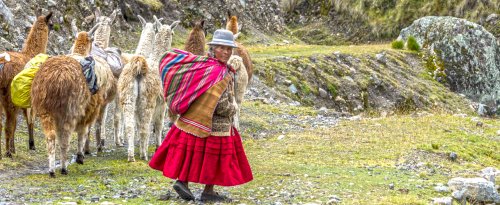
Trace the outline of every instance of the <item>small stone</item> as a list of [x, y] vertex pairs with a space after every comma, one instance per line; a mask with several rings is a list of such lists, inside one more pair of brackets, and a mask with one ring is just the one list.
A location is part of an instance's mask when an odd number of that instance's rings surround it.
[[277, 139], [279, 140], [283, 140], [285, 137], [285, 135], [279, 135]]
[[296, 94], [298, 91], [295, 85], [293, 84], [292, 83], [289, 87], [290, 92], [294, 94]]
[[390, 183], [389, 185], [389, 189], [394, 190], [395, 187], [393, 183]]
[[452, 161], [456, 161], [458, 157], [458, 156], [455, 152], [451, 152], [449, 156], [449, 159]]
[[321, 98], [327, 98], [328, 96], [328, 95], [327, 91], [323, 90], [325, 89], [319, 88], [318, 91]]
[[438, 192], [449, 192], [449, 188], [447, 186], [439, 185], [435, 187], [434, 186], [434, 190]]
[[98, 197], [92, 197], [91, 200], [91, 202], [97, 202], [101, 199]]
[[483, 127], [483, 123], [480, 121], [476, 123], [476, 126], [479, 127]]
[[444, 197], [442, 198], [434, 198], [432, 204], [435, 205], [452, 205], [452, 198], [450, 197]]
[[380, 53], [375, 55], [377, 56], [375, 56], [378, 62], [383, 63], [381, 64], [386, 64], [387, 62], [386, 53], [384, 52]]

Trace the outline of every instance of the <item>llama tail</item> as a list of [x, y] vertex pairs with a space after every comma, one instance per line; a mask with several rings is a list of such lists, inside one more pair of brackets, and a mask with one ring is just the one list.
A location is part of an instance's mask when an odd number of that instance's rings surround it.
[[0, 61], [5, 62], [9, 62], [11, 59], [9, 54], [5, 52], [4, 53], [0, 53]]
[[140, 75], [144, 75], [148, 72], [149, 68], [147, 67], [149, 67], [146, 60], [143, 56], [139, 56], [137, 55], [130, 58], [130, 59], [129, 63], [131, 67], [132, 70], [131, 71], [135, 74], [134, 76]]

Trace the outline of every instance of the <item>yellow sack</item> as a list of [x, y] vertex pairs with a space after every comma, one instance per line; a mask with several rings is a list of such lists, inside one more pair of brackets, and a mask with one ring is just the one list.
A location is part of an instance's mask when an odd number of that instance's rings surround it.
[[33, 79], [36, 73], [39, 69], [42, 64], [50, 57], [46, 54], [39, 54], [33, 58], [25, 65], [24, 69], [13, 78], [11, 85], [11, 95], [13, 103], [17, 106], [23, 108], [27, 108], [31, 107], [31, 88]]

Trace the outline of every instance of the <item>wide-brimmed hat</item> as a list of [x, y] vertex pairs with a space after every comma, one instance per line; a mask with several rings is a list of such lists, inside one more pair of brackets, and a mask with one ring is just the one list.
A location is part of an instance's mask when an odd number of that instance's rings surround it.
[[209, 45], [218, 45], [229, 46], [235, 48], [237, 47], [234, 41], [234, 37], [232, 32], [228, 30], [224, 29], [219, 29], [214, 32], [213, 38], [211, 42], [207, 43]]

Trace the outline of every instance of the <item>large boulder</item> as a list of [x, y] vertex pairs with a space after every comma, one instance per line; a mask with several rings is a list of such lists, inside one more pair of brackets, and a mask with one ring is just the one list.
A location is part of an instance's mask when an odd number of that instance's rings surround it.
[[473, 100], [497, 109], [500, 95], [500, 48], [499, 43], [495, 37], [481, 26], [463, 19], [452, 17], [445, 17], [427, 16], [414, 21], [412, 25], [402, 30], [398, 39], [406, 41], [409, 36], [414, 36], [419, 44], [431, 55], [437, 60], [442, 63], [435, 63], [442, 66], [446, 77], [445, 83], [453, 91], [464, 94], [469, 98]]
[[459, 201], [463, 201], [468, 200], [477, 202], [492, 203], [490, 202], [496, 203], [500, 203], [500, 196], [495, 188], [495, 184], [483, 178], [464, 178], [456, 177], [458, 178], [453, 178], [447, 183], [453, 193], [452, 192], [452, 197]]

